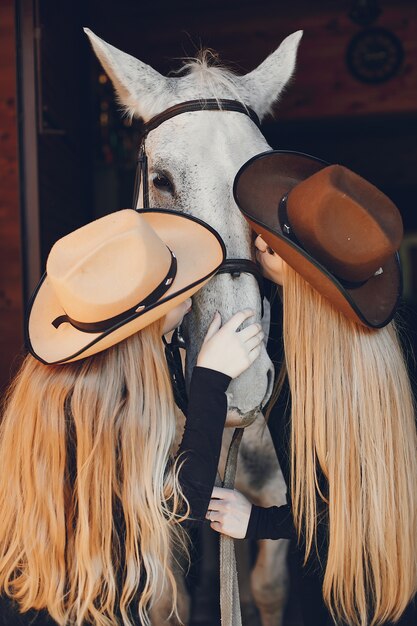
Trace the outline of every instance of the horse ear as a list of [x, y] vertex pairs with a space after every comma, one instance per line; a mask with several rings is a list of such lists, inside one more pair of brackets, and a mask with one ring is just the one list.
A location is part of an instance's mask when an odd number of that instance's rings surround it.
[[270, 112], [274, 103], [277, 99], [294, 72], [298, 46], [304, 31], [301, 30], [293, 33], [283, 40], [278, 49], [270, 55], [255, 69], [249, 73], [241, 77], [242, 83], [241, 83], [245, 90], [245, 100], [257, 113], [261, 119]]
[[156, 103], [164, 105], [163, 101], [167, 79], [150, 66], [109, 44], [97, 36], [88, 28], [83, 29], [88, 37], [95, 53], [113, 84], [119, 101], [130, 115], [140, 117], [146, 120], [153, 115]]

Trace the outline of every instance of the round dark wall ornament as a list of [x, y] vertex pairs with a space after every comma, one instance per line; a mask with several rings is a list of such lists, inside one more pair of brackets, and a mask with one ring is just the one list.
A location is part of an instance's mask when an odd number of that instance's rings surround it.
[[347, 49], [346, 58], [347, 65], [353, 76], [361, 82], [373, 84], [381, 83], [387, 81], [396, 75], [404, 59], [404, 52], [402, 44], [398, 37], [390, 31], [382, 28], [371, 28], [362, 31], [355, 35], [350, 42]]

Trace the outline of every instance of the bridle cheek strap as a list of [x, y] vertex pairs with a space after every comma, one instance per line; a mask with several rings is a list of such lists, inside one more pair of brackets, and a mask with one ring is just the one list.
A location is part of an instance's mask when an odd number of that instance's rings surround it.
[[141, 185], [142, 183], [143, 195], [143, 208], [149, 208], [149, 199], [148, 174], [147, 157], [145, 147], [145, 137], [143, 137], [140, 144], [138, 155], [134, 186], [133, 202], [132, 206], [136, 210], [138, 202]]
[[150, 119], [143, 127], [140, 137], [140, 143], [138, 155], [135, 182], [134, 186], [133, 209], [137, 208], [138, 200], [141, 184], [143, 191], [143, 208], [149, 208], [148, 167], [145, 143], [148, 134], [164, 122], [178, 115], [189, 112], [204, 111], [227, 111], [238, 112], [248, 116], [259, 128], [260, 126], [260, 121], [256, 113], [249, 107], [238, 101], [227, 99], [207, 99], [203, 100], [196, 100], [186, 101], [170, 107], [164, 111]]

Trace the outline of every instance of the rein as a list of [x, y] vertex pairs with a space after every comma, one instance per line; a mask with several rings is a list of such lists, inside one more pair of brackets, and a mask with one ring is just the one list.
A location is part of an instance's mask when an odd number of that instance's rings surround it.
[[[134, 189], [133, 206], [136, 210], [140, 189], [142, 185], [143, 208], [149, 208], [148, 161], [146, 151], [146, 139], [149, 133], [166, 121], [182, 113], [201, 111], [233, 111], [246, 115], [260, 128], [260, 120], [253, 110], [237, 101], [228, 99], [207, 99], [186, 101], [173, 106], [150, 119], [144, 126], [140, 138]], [[220, 534], [220, 602], [222, 626], [242, 626], [235, 553], [233, 538]], [[188, 402], [180, 353], [180, 348], [186, 347], [178, 328], [176, 329], [169, 344], [164, 337], [165, 352], [171, 378], [175, 400], [179, 408], [187, 415]], [[238, 449], [243, 435], [243, 428], [253, 422], [257, 414], [242, 422], [242, 426], [235, 429], [228, 453], [223, 481], [216, 480], [216, 484], [233, 490], [237, 464]], [[226, 259], [216, 274], [226, 273], [237, 279], [242, 272], [252, 274], [257, 281], [261, 298], [262, 316], [264, 291], [262, 275], [256, 263], [249, 259]]]

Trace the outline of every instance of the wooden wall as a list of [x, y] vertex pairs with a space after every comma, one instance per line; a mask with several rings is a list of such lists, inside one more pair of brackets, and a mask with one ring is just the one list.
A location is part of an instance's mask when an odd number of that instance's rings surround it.
[[163, 73], [180, 65], [178, 58], [193, 54], [200, 45], [210, 47], [219, 52], [221, 60], [231, 61], [236, 69], [243, 72], [251, 70], [279, 45], [282, 39], [294, 31], [302, 29], [304, 33], [300, 48], [295, 79], [278, 106], [280, 119], [306, 119], [417, 112], [417, 3], [413, 0], [383, 0], [379, 2], [381, 13], [372, 26], [392, 31], [400, 40], [404, 48], [405, 60], [398, 74], [382, 85], [368, 85], [360, 82], [351, 75], [345, 62], [346, 49], [352, 37], [364, 29], [349, 18], [352, 0], [324, 0], [318, 3], [307, 0], [294, 0], [290, 3], [285, 0], [224, 0], [202, 0], [198, 3], [191, 3], [184, 0], [174, 3], [163, 2], [147, 3], [119, 0], [117, 12], [112, 3], [101, 0], [90, 0], [91, 28], [111, 43], [149, 63]]
[[19, 211], [18, 160], [18, 152], [16, 87], [15, 29], [14, 0], [2, 0], [0, 4], [0, 390], [7, 383], [16, 360], [16, 356], [21, 350], [23, 342], [23, 313], [20, 215]]

